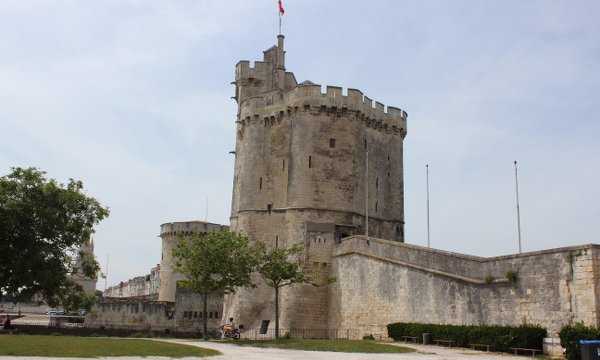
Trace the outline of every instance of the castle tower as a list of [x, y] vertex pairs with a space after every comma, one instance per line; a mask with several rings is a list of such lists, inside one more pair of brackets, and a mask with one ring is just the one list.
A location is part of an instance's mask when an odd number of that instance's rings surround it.
[[94, 259], [94, 245], [93, 238], [86, 243], [82, 244], [80, 250], [80, 254], [77, 259], [75, 268], [77, 269], [73, 276], [74, 281], [80, 285], [81, 285], [86, 294], [90, 295], [94, 293], [96, 289], [97, 281], [97, 277], [95, 276], [91, 278], [85, 276], [82, 269], [82, 261], [81, 256], [89, 256]]
[[201, 221], [189, 221], [187, 222], [178, 222], [162, 224], [160, 228], [160, 236], [162, 240], [162, 247], [161, 262], [159, 268], [160, 283], [158, 301], [167, 301], [174, 302], [175, 300], [177, 281], [186, 279], [184, 275], [173, 270], [174, 262], [172, 252], [177, 242], [181, 236], [187, 237], [195, 234], [204, 235], [208, 233], [216, 233], [228, 229], [227, 226]]
[[[261, 240], [271, 246], [288, 246], [294, 243], [303, 243], [308, 251], [310, 264], [326, 270], [330, 263], [332, 249], [345, 237], [366, 232], [371, 236], [400, 242], [404, 242], [403, 181], [403, 140], [406, 134], [406, 112], [372, 101], [358, 90], [348, 89], [346, 95], [341, 87], [327, 86], [324, 93], [321, 86], [308, 81], [298, 84], [293, 73], [285, 71], [284, 35], [279, 35], [277, 45], [265, 51], [263, 61], [256, 61], [253, 68], [247, 60], [236, 65], [236, 100], [238, 104], [235, 170], [232, 201], [231, 228], [255, 240]], [[295, 286], [286, 290], [282, 297], [281, 328], [286, 329], [327, 328], [328, 304], [327, 287]], [[266, 320], [274, 320], [273, 290], [264, 286], [248, 292], [243, 290], [226, 300], [225, 316], [233, 316], [251, 328], [259, 327]]]

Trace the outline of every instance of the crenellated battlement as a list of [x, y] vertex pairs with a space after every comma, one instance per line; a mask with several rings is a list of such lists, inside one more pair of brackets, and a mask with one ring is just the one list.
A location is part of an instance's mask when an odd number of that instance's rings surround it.
[[223, 230], [227, 230], [228, 226], [208, 222], [200, 221], [189, 221], [185, 222], [174, 222], [162, 224], [160, 227], [160, 236], [177, 236], [182, 235], [187, 236], [191, 235], [195, 233], [202, 234], [215, 232], [219, 232]]
[[239, 62], [236, 66], [236, 80], [249, 79], [265, 79], [267, 74], [268, 64], [266, 61], [255, 61], [254, 66], [250, 66], [250, 61], [244, 60]]
[[359, 90], [350, 88], [346, 89], [336, 86], [326, 86], [323, 92], [323, 86], [306, 81], [291, 89], [284, 92], [272, 91], [249, 97], [240, 103], [240, 120], [242, 124], [246, 124], [256, 119], [261, 121], [265, 118], [281, 119], [282, 116], [290, 115], [298, 111], [308, 111], [315, 116], [324, 112], [328, 115], [341, 117], [348, 116], [353, 116], [362, 121], [368, 126], [382, 130], [387, 130], [400, 133], [403, 137], [406, 135], [407, 113], [399, 108], [390, 106], [386, 108], [384, 104], [374, 101]]

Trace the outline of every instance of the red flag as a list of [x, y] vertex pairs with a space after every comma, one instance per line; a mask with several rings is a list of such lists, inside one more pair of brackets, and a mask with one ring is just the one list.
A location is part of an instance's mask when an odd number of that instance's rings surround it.
[[282, 1], [280, 0], [278, 0], [279, 12], [280, 16], [284, 15], [284, 9], [282, 5]]

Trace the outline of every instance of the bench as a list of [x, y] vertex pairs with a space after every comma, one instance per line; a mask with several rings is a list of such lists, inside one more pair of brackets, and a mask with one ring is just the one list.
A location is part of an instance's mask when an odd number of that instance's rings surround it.
[[491, 345], [485, 344], [470, 344], [472, 350], [474, 350], [479, 347], [480, 348], [481, 348], [485, 347], [487, 352], [491, 351], [489, 350]]
[[439, 347], [440, 343], [449, 345], [447, 346], [450, 347], [451, 347], [454, 342], [453, 340], [434, 340], [432, 341], [436, 343], [437, 347], [438, 345]]
[[535, 357], [536, 352], [542, 352], [542, 350], [537, 349], [519, 348], [512, 348], [512, 347], [509, 349], [514, 350], [514, 355], [517, 356], [518, 351], [529, 352], [533, 353], [532, 354], [532, 357]]
[[408, 340], [412, 340], [410, 341], [415, 344], [417, 343], [417, 337], [409, 336], [402, 336], [403, 340], [404, 338], [404, 343], [407, 343]]

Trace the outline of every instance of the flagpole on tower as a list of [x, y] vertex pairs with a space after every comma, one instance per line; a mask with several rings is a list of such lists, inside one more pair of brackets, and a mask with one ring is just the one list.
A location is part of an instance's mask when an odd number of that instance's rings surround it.
[[282, 0], [278, 0], [279, 16], [279, 35], [282, 35], [282, 17], [285, 11], [282, 5]]

